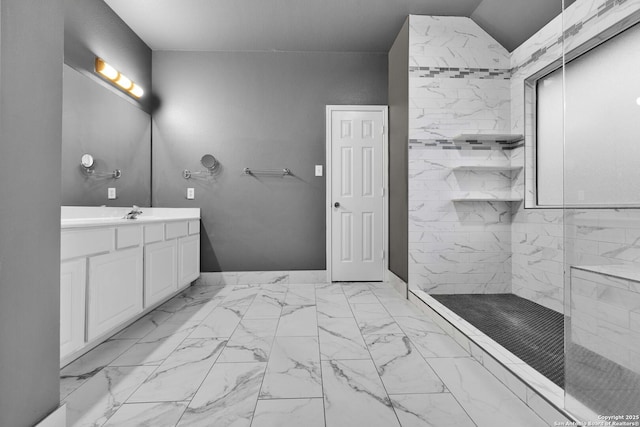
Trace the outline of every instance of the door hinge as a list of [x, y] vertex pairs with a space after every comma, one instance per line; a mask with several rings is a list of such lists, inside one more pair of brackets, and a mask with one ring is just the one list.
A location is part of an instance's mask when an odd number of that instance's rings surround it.
[[383, 188], [385, 187], [381, 188], [381, 196], [384, 197], [385, 195], [385, 188]]
[[384, 135], [385, 133], [385, 126], [383, 125], [381, 129], [381, 134]]
[[381, 257], [384, 261], [385, 257], [385, 251], [383, 251], [385, 250], [381, 251]]

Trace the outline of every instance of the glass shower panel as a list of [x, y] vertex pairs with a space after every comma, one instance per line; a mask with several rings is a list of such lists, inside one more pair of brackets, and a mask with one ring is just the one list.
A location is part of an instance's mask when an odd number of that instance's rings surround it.
[[614, 421], [628, 423], [619, 425], [640, 425], [640, 143], [640, 82], [637, 77], [640, 66], [640, 58], [637, 54], [640, 43], [640, 2], [578, 0], [566, 8], [564, 14], [564, 125], [563, 174], [565, 334], [565, 408], [583, 421]]

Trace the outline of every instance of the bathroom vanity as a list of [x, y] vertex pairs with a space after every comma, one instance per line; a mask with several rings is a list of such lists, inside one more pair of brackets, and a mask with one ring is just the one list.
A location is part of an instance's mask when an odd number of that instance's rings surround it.
[[84, 353], [190, 285], [200, 275], [200, 208], [142, 208], [142, 213], [135, 219], [124, 219], [131, 208], [91, 207], [62, 207], [61, 214], [60, 344], [61, 367]]

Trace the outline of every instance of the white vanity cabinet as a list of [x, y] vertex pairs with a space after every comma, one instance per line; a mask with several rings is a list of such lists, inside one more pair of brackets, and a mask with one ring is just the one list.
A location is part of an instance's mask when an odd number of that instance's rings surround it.
[[[97, 345], [119, 330], [181, 291], [200, 275], [199, 209], [146, 208], [149, 217], [136, 220], [122, 220], [123, 214], [118, 212], [111, 218], [102, 216], [94, 217], [63, 218], [61, 234], [60, 327], [61, 366]], [[78, 209], [90, 212], [94, 209], [100, 209], [103, 215], [106, 208], [73, 208], [66, 209], [71, 212]]]
[[85, 339], [85, 301], [86, 279], [86, 260], [82, 258], [77, 260], [66, 261], [61, 263], [60, 280], [60, 350], [61, 358], [79, 349], [84, 345]]
[[151, 306], [177, 290], [187, 286], [200, 275], [200, 251], [199, 220], [190, 220], [188, 221], [174, 221], [163, 224], [153, 224], [146, 226], [144, 234], [145, 238], [145, 307]]
[[197, 279], [200, 273], [200, 242], [199, 235], [192, 235], [194, 236], [183, 237], [178, 240], [178, 261], [179, 286], [183, 286], [188, 284]]
[[130, 319], [143, 310], [143, 257], [141, 246], [114, 252], [89, 258], [87, 321], [87, 341], [93, 340]]
[[188, 236], [179, 237], [178, 244], [178, 280], [179, 286], [183, 286], [197, 279], [200, 273], [200, 222], [196, 220], [192, 220], [188, 222], [186, 231]]
[[145, 260], [144, 301], [145, 307], [149, 307], [174, 292], [178, 289], [178, 265], [177, 261], [178, 257], [177, 240], [172, 240], [146, 244], [144, 250]]

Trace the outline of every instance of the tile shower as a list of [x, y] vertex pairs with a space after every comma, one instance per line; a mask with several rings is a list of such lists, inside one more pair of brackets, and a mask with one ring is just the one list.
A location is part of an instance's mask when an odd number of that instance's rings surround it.
[[[507, 52], [468, 18], [409, 16], [409, 163], [409, 289], [434, 295], [477, 294], [512, 294], [538, 304], [540, 309], [565, 314], [565, 346], [586, 351], [568, 351], [563, 356], [566, 379], [564, 399], [556, 404], [583, 418], [616, 413], [639, 413], [639, 401], [628, 396], [638, 395], [640, 382], [636, 381], [640, 347], [640, 287], [635, 266], [640, 258], [638, 239], [640, 209], [535, 209], [532, 118], [535, 107], [525, 96], [524, 80], [610, 27], [622, 29], [638, 19], [640, 1], [578, 1], [514, 51]], [[524, 135], [519, 142], [503, 143], [477, 141], [461, 143], [460, 134], [501, 134]], [[594, 369], [605, 370], [611, 378], [626, 378], [622, 381], [584, 383], [585, 374], [593, 378]], [[618, 270], [582, 271], [570, 267], [625, 265], [623, 276]]]

